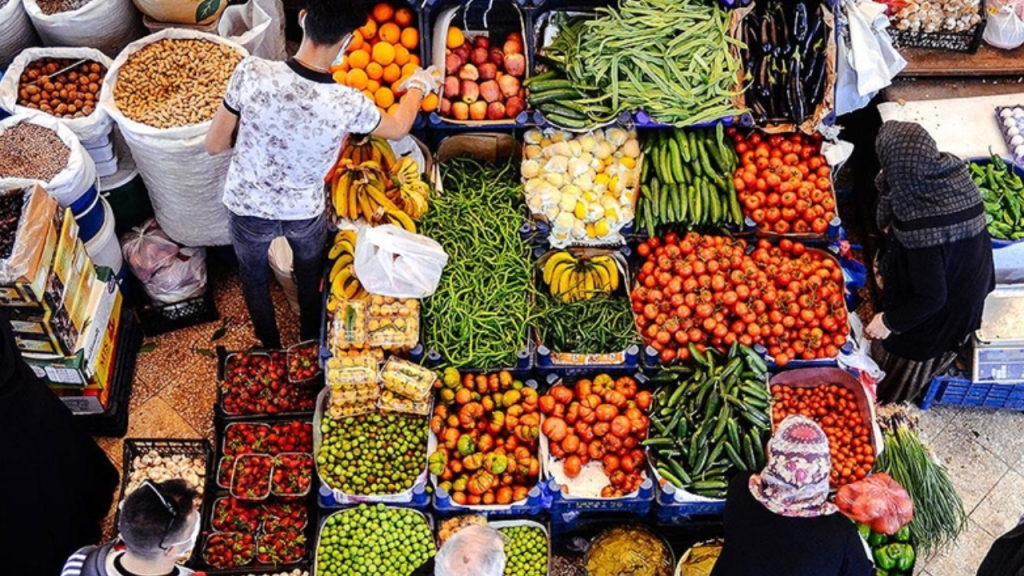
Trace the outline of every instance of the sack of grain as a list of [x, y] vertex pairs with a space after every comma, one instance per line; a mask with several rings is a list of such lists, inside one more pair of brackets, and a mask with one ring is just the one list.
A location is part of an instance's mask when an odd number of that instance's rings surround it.
[[[231, 72], [247, 52], [235, 43], [219, 37], [189, 30], [169, 28], [132, 43], [114, 61], [105, 79], [101, 94], [101, 105], [119, 126], [149, 192], [155, 216], [162, 229], [175, 241], [186, 246], [212, 246], [229, 244], [227, 213], [222, 201], [223, 189], [231, 154], [211, 156], [206, 151], [205, 140], [213, 115], [223, 98]], [[143, 81], [152, 74], [168, 84], [169, 89], [150, 93], [145, 88], [154, 84]], [[205, 50], [204, 58], [196, 58], [195, 50]], [[122, 75], [129, 79], [119, 87]]]
[[45, 46], [86, 47], [96, 48], [112, 58], [128, 43], [146, 34], [141, 19], [141, 15], [129, 0], [23, 0], [24, 7]]
[[[98, 184], [94, 163], [74, 133], [54, 117], [38, 114], [29, 116], [15, 115], [0, 122], [0, 190], [28, 187], [38, 183], [63, 207], [69, 206], [91, 188]], [[19, 127], [24, 124], [30, 128]]]
[[10, 63], [20, 52], [26, 48], [39, 45], [39, 38], [20, 0], [0, 0], [0, 70], [6, 69]]
[[[31, 64], [45, 58], [73, 60], [77, 61], [83, 59], [100, 64], [107, 70], [113, 61], [100, 51], [90, 48], [32, 48], [25, 50], [14, 59], [3, 78], [0, 78], [0, 107], [12, 114], [41, 114], [45, 112], [19, 104], [19, 93], [22, 85], [21, 77], [25, 69]], [[61, 122], [75, 133], [82, 142], [93, 142], [99, 140], [110, 133], [113, 123], [108, 114], [98, 106], [99, 95], [97, 91], [93, 104], [95, 108], [85, 116], [76, 118], [72, 117], [58, 118]], [[97, 85], [102, 83], [102, 77], [98, 77]]]
[[133, 0], [135, 5], [142, 13], [159, 22], [193, 25], [204, 25], [212, 22], [221, 15], [228, 2], [223, 0]]

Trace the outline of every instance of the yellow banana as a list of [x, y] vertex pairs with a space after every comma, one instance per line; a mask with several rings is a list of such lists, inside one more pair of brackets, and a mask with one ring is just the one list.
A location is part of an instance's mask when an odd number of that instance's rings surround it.
[[550, 277], [551, 279], [548, 283], [550, 290], [552, 296], [560, 296], [561, 294], [560, 288], [563, 280], [563, 276], [567, 275], [570, 271], [574, 269], [575, 262], [558, 262], [551, 272]]
[[592, 271], [595, 277], [595, 288], [603, 292], [610, 292], [611, 279], [610, 279], [608, 271], [604, 266], [599, 265], [595, 265]]
[[584, 299], [589, 299], [594, 296], [595, 288], [595, 275], [594, 270], [588, 270], [582, 274], [583, 280], [583, 287], [580, 296]]
[[575, 259], [569, 252], [561, 251], [549, 257], [544, 266], [542, 275], [544, 282], [550, 285], [553, 282], [552, 273], [557, 266], [561, 263], [569, 262], [574, 263]]
[[361, 287], [359, 281], [354, 278], [350, 276], [347, 280], [343, 285], [343, 294], [346, 299], [352, 299], [357, 293]]
[[333, 283], [336, 278], [340, 275], [351, 274], [351, 268], [353, 261], [352, 255], [348, 254], [344, 254], [338, 258], [332, 266], [329, 276], [329, 280]]

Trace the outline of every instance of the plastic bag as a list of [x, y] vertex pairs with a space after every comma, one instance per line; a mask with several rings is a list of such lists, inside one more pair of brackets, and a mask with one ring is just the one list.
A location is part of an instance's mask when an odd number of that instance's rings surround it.
[[87, 2], [78, 9], [46, 15], [39, 7], [36, 0], [24, 0], [24, 8], [43, 42], [47, 46], [87, 47], [96, 48], [111, 57], [115, 56], [130, 42], [145, 35], [141, 14], [130, 0], [95, 0]]
[[136, 227], [122, 237], [122, 252], [133, 274], [142, 282], [148, 282], [154, 274], [172, 262], [179, 252], [179, 247], [160, 228], [154, 219], [149, 219], [140, 227]]
[[202, 294], [206, 287], [205, 248], [183, 248], [169, 264], [159, 270], [143, 285], [146, 292], [154, 302], [170, 304], [196, 297]]
[[0, 70], [6, 70], [9, 65], [20, 52], [26, 48], [39, 45], [40, 41], [36, 32], [20, 0], [9, 0], [6, 4], [0, 5]]
[[893, 535], [913, 518], [913, 503], [907, 491], [886, 473], [877, 473], [857, 482], [848, 484], [840, 488], [836, 497], [836, 505], [843, 514], [860, 523], [868, 525], [876, 532], [888, 535]]
[[272, 60], [283, 60], [287, 58], [284, 34], [284, 12], [281, 0], [250, 0], [242, 5], [228, 6], [223, 12], [217, 27], [218, 34], [239, 44], [255, 56]]
[[869, 1], [842, 0], [839, 20], [841, 32], [837, 41], [836, 114], [841, 115], [865, 107], [879, 90], [891, 84], [892, 78], [906, 66], [907, 62], [894, 47], [888, 32], [889, 20], [885, 14], [887, 5]]
[[441, 245], [432, 239], [412, 233], [391, 224], [374, 227], [367, 227], [358, 233], [354, 265], [356, 274], [365, 289], [370, 293], [399, 298], [423, 298], [431, 295], [435, 292], [443, 270], [448, 261], [448, 256]]
[[463, 528], [453, 535], [438, 552], [435, 558], [436, 574], [443, 574], [447, 576], [502, 576], [506, 564], [505, 539], [501, 533], [489, 526], [471, 525]]
[[998, 1], [987, 1], [988, 20], [983, 36], [985, 42], [995, 47], [1006, 50], [1012, 50], [1024, 44], [1024, 21], [1021, 17], [1020, 10], [1022, 3], [1016, 0], [1004, 2]]

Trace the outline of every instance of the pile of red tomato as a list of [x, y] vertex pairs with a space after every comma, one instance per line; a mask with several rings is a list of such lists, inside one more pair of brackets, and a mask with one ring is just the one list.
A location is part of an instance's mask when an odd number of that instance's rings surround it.
[[645, 259], [640, 269], [631, 296], [636, 323], [646, 343], [658, 350], [662, 364], [690, 359], [689, 344], [702, 351], [709, 345], [723, 351], [737, 341], [747, 346], [761, 344], [780, 367], [795, 359], [806, 360], [836, 357], [841, 346], [846, 342], [849, 329], [843, 290], [843, 273], [836, 260], [819, 251], [806, 249], [803, 243], [782, 239], [776, 247], [763, 238], [749, 255], [745, 241], [733, 238], [699, 235], [692, 232], [680, 238], [674, 233], [651, 238], [638, 246], [638, 254]]
[[[549, 439], [549, 452], [557, 459], [561, 460], [567, 477], [575, 479], [589, 462], [599, 462], [610, 483], [601, 490], [600, 497], [621, 497], [639, 489], [643, 481], [647, 455], [641, 443], [647, 436], [650, 420], [643, 412], [651, 407], [652, 398], [650, 391], [640, 391], [634, 378], [625, 376], [615, 379], [605, 373], [592, 379], [578, 379], [572, 388], [561, 384], [553, 386], [539, 401], [540, 410], [544, 416], [541, 431]], [[563, 486], [563, 491], [568, 491], [568, 486]]]
[[741, 165], [734, 174], [734, 184], [745, 215], [750, 217], [761, 231], [779, 234], [825, 234], [831, 221], [836, 217], [836, 201], [832, 190], [831, 171], [824, 157], [820, 154], [821, 134], [809, 136], [798, 133], [786, 136], [778, 135], [765, 136], [755, 131], [745, 135], [732, 128], [727, 133], [733, 139], [736, 152], [741, 157]]

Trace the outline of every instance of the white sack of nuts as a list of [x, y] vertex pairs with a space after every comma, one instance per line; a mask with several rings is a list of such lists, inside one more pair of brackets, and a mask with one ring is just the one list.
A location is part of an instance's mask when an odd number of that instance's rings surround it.
[[[39, 184], [63, 207], [68, 206], [80, 197], [91, 187], [96, 186], [98, 182], [94, 163], [76, 135], [59, 120], [47, 115], [37, 114], [32, 116], [22, 115], [12, 116], [0, 122], [0, 135], [22, 123], [33, 124], [53, 131], [69, 150], [67, 162], [63, 167], [57, 166], [53, 167], [56, 174], [48, 180], [39, 180], [23, 177], [6, 177], [2, 167], [0, 167], [0, 189], [23, 188]], [[43, 158], [48, 156], [28, 149], [20, 151], [25, 158]], [[0, 151], [0, 164], [17, 160]]]
[[[109, 56], [113, 57], [130, 42], [143, 36], [146, 31], [142, 23], [142, 15], [130, 0], [89, 0], [85, 2], [70, 0], [64, 0], [63, 5], [72, 9], [62, 10], [48, 14], [41, 9], [37, 0], [24, 0], [24, 8], [43, 42], [47, 46], [88, 46], [98, 49]], [[50, 5], [54, 5], [54, 0], [44, 0]], [[61, 8], [59, 3], [56, 8]]]
[[39, 45], [40, 41], [36, 32], [20, 0], [9, 0], [5, 3], [0, 0], [0, 70], [6, 69], [10, 62], [23, 50], [30, 47]]
[[[169, 28], [132, 43], [114, 60], [102, 87], [100, 104], [119, 126], [149, 192], [156, 218], [161, 227], [174, 241], [186, 246], [213, 246], [229, 244], [227, 213], [221, 199], [231, 154], [209, 155], [204, 144], [213, 115], [220, 104], [235, 66], [247, 53], [244, 48], [224, 38], [189, 30]], [[203, 50], [203, 58], [195, 58], [197, 50]]]
[[[0, 107], [12, 114], [40, 114], [41, 111], [17, 104], [21, 87], [21, 77], [25, 69], [33, 63], [45, 58], [81, 60], [83, 59], [100, 64], [108, 70], [113, 61], [100, 51], [90, 48], [31, 48], [25, 50], [14, 59], [4, 76], [0, 80]], [[95, 104], [96, 109], [86, 116], [79, 118], [63, 118], [59, 120], [74, 132], [82, 142], [89, 142], [98, 140], [109, 134], [114, 123], [105, 110], [99, 109], [99, 96], [97, 92]], [[45, 88], [44, 82], [40, 80], [33, 85], [38, 90]], [[99, 77], [97, 83], [102, 84], [103, 77]]]

